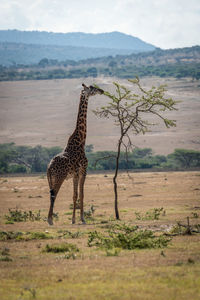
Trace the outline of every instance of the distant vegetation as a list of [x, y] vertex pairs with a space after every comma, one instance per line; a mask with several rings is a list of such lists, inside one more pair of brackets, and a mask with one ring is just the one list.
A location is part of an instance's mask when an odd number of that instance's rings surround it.
[[59, 33], [32, 31], [4, 30], [0, 30], [0, 81], [21, 80], [33, 80], [88, 77], [107, 76], [113, 76], [121, 78], [132, 78], [136, 76], [154, 76], [167, 77], [172, 76], [177, 78], [188, 77], [195, 79], [200, 79], [200, 46], [189, 47], [178, 49], [162, 50], [135, 37], [118, 32], [104, 33], [100, 34], [72, 33]]
[[[7, 144], [0, 144], [0, 174], [19, 173], [25, 173], [46, 172], [47, 165], [52, 157], [63, 150], [59, 147], [53, 147], [49, 148], [40, 146], [33, 147], [25, 146], [18, 146], [13, 143], [9, 143]], [[173, 153], [166, 156], [162, 155], [154, 155], [151, 148], [140, 149], [135, 147], [134, 151], [130, 152], [128, 156], [124, 153], [121, 154], [119, 165], [119, 169], [125, 170], [140, 169], [150, 169], [155, 168], [163, 170], [168, 169], [185, 169], [197, 167], [200, 167], [200, 151], [180, 149], [176, 149]], [[116, 152], [112, 151], [105, 151], [93, 152], [93, 145], [86, 145], [86, 152], [89, 164], [88, 166], [88, 170], [101, 170], [103, 171], [115, 169], [115, 160]]]
[[91, 58], [84, 60], [77, 61], [71, 60], [58, 61], [57, 59], [42, 58], [36, 65], [27, 65], [17, 64], [13, 60], [13, 65], [8, 67], [1, 65], [0, 68], [0, 81], [21, 80], [34, 80], [68, 78], [96, 77], [99, 76], [112, 76], [120, 78], [133, 78], [137, 76], [141, 77], [146, 76], [173, 77], [177, 78], [190, 77], [193, 79], [200, 80], [200, 46], [194, 46], [196, 47], [168, 50], [157, 49], [154, 51], [136, 54], [111, 56], [96, 58]]

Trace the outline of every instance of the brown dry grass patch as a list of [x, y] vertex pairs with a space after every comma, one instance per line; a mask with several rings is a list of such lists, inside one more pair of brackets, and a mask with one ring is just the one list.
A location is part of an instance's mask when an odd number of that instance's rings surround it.
[[[59, 216], [53, 227], [49, 227], [45, 221], [31, 221], [7, 224], [4, 216], [8, 213], [9, 208], [36, 211], [41, 210], [42, 219], [47, 216], [49, 205], [49, 192], [46, 178], [36, 177], [18, 177], [0, 178], [0, 202], [1, 207], [0, 218], [0, 231], [41, 232], [47, 232], [55, 238], [46, 240], [15, 241], [17, 240], [0, 241], [0, 250], [8, 248], [11, 261], [0, 261], [1, 299], [141, 299], [200, 299], [200, 252], [200, 236], [196, 234], [189, 236], [178, 236], [173, 238], [168, 247], [163, 249], [121, 250], [117, 256], [107, 256], [105, 250], [99, 250], [94, 247], [89, 248], [87, 244], [88, 232], [95, 230], [105, 232], [107, 226], [116, 222], [114, 218], [112, 174], [102, 174], [96, 175], [92, 174], [87, 176], [85, 187], [85, 207], [86, 211], [92, 204], [95, 208], [93, 219], [87, 221], [85, 226], [80, 224], [77, 212], [77, 225], [71, 225], [70, 205], [72, 201], [72, 184], [70, 180], [64, 183], [56, 200], [55, 209]], [[154, 230], [158, 234], [170, 229], [178, 220], [186, 224], [186, 217], [189, 216], [191, 224], [200, 224], [200, 217], [194, 218], [194, 212], [200, 215], [200, 193], [199, 188], [200, 172], [166, 172], [161, 173], [139, 173], [131, 174], [132, 180], [124, 173], [119, 174], [119, 204], [121, 223], [127, 223]], [[62, 253], [46, 253], [42, 251], [46, 245], [59, 244], [64, 242], [73, 243], [80, 249], [75, 259], [71, 258], [67, 259]], [[164, 207], [166, 214], [160, 216], [159, 220], [137, 220], [135, 212], [144, 213], [154, 208]], [[78, 238], [63, 237], [62, 234], [67, 230], [73, 233], [80, 232]]]

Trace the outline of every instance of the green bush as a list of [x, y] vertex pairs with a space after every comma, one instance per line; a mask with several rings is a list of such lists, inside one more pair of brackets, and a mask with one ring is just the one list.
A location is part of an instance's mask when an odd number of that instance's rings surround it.
[[161, 215], [165, 215], [166, 213], [163, 207], [161, 208], [155, 208], [149, 211], [148, 211], [144, 214], [143, 215], [139, 212], [135, 212], [136, 218], [138, 220], [159, 220], [161, 213], [163, 214]]
[[5, 231], [0, 231], [0, 241], [14, 240], [18, 240], [18, 241], [22, 240], [27, 241], [31, 240], [35, 240], [40, 239], [38, 240], [45, 239], [49, 239], [53, 238], [52, 236], [47, 233], [41, 232], [23, 232]]
[[27, 211], [22, 211], [18, 209], [9, 209], [9, 214], [7, 215], [5, 215], [5, 219], [9, 222], [24, 222], [28, 220], [31, 221], [39, 221], [41, 220], [40, 209], [39, 211], [34, 213], [31, 211], [25, 212]]
[[159, 236], [155, 236], [153, 232], [149, 230], [140, 230], [136, 227], [129, 227], [127, 224], [122, 226], [112, 227], [108, 230], [107, 234], [95, 231], [89, 233], [88, 242], [88, 246], [90, 247], [94, 246], [107, 249], [118, 248], [130, 250], [135, 249], [158, 248], [162, 248], [167, 246], [170, 241], [170, 239], [163, 235]]
[[43, 250], [43, 252], [50, 253], [55, 253], [70, 252], [70, 253], [73, 252], [79, 252], [79, 250], [77, 246], [73, 244], [66, 243], [63, 243], [59, 244], [55, 244], [51, 245], [47, 244]]

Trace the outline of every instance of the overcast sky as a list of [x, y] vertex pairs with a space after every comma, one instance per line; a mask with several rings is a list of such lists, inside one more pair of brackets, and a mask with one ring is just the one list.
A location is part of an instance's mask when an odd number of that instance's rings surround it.
[[158, 47], [166, 49], [171, 48], [200, 45], [200, 0], [0, 0], [0, 29], [38, 30], [58, 32], [75, 32], [79, 31], [83, 32], [94, 33], [118, 31], [135, 36]]

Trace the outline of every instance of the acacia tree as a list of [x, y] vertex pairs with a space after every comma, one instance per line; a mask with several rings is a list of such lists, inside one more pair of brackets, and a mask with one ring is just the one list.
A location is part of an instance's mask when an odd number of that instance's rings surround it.
[[179, 164], [182, 166], [180, 167], [186, 168], [195, 167], [200, 165], [200, 151], [184, 149], [175, 149], [173, 153], [167, 156], [170, 158], [174, 160]]
[[[145, 117], [145, 115], [150, 114], [154, 115], [163, 121], [167, 128], [176, 126], [176, 120], [170, 120], [163, 116], [163, 112], [176, 110], [175, 106], [177, 102], [165, 95], [166, 91], [166, 87], [163, 85], [146, 90], [141, 86], [139, 78], [137, 76], [136, 79], [128, 80], [133, 85], [131, 89], [127, 88], [127, 87], [116, 82], [113, 82], [115, 89], [115, 93], [113, 94], [107, 91], [103, 92], [111, 101], [105, 106], [95, 110], [94, 113], [101, 118], [114, 118], [114, 124], [119, 127], [119, 138], [117, 144], [117, 153], [115, 157], [115, 171], [113, 179], [115, 200], [114, 199], [116, 219], [119, 219], [118, 202], [117, 180], [119, 165], [119, 160], [122, 148], [123, 146], [127, 152], [131, 149], [132, 145], [131, 135], [144, 134], [148, 131], [152, 125], [157, 125], [154, 123], [150, 123]], [[132, 90], [136, 87], [139, 93], [137, 94]]]

